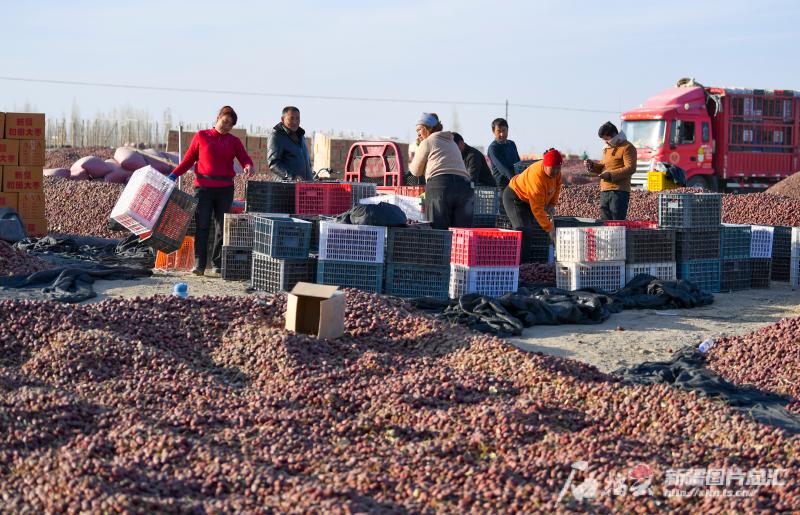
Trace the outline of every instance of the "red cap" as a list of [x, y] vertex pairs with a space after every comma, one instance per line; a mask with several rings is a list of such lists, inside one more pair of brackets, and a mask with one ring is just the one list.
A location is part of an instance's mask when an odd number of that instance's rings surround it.
[[559, 151], [555, 150], [556, 149], [551, 149], [544, 154], [543, 159], [543, 166], [562, 166], [562, 157]]

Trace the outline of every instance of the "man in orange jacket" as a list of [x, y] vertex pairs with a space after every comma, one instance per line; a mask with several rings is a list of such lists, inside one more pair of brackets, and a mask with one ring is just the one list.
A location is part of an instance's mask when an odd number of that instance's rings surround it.
[[503, 193], [503, 204], [513, 228], [522, 232], [521, 262], [529, 262], [531, 252], [531, 240], [535, 231], [540, 230], [549, 234], [551, 240], [555, 242], [555, 228], [553, 222], [550, 218], [554, 215], [561, 189], [561, 173], [562, 157], [559, 151], [552, 148], [545, 152], [543, 159], [532, 164], [523, 172], [513, 177]]

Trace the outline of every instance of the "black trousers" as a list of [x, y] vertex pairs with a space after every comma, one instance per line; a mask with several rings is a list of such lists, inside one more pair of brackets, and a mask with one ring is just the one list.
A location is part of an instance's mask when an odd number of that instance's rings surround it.
[[610, 191], [601, 191], [600, 202], [601, 216], [601, 220], [625, 220], [627, 215], [630, 193], [625, 191], [608, 190]]
[[433, 177], [427, 181], [425, 191], [425, 202], [426, 216], [433, 229], [447, 230], [451, 227], [471, 227], [473, 222], [474, 192], [470, 183], [466, 178], [452, 174], [446, 174]]
[[544, 230], [539, 224], [532, 212], [529, 204], [519, 198], [512, 188], [506, 187], [503, 192], [502, 199], [505, 210], [513, 229], [522, 232], [520, 263], [526, 263], [531, 262], [531, 243], [535, 232], [544, 232]]
[[215, 224], [215, 233], [212, 257], [212, 266], [220, 268], [224, 220], [224, 214], [229, 212], [233, 203], [234, 185], [226, 187], [204, 187], [196, 188], [195, 196], [198, 200], [196, 212], [196, 232], [194, 245], [195, 257], [195, 267], [203, 270], [207, 267], [208, 241], [212, 218]]

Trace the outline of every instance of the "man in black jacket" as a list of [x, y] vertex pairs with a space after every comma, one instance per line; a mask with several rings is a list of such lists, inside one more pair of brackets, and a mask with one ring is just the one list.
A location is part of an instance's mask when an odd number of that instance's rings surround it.
[[479, 150], [466, 144], [460, 134], [453, 132], [453, 141], [458, 145], [468, 173], [470, 174], [471, 180], [474, 186], [482, 186], [495, 187], [496, 183], [492, 175], [485, 158]]
[[274, 127], [268, 136], [268, 150], [267, 159], [271, 172], [282, 180], [305, 181], [310, 181], [313, 177], [310, 161], [310, 156], [305, 141], [305, 132], [300, 126], [300, 113], [298, 108], [293, 106], [286, 106], [282, 112], [281, 122]]

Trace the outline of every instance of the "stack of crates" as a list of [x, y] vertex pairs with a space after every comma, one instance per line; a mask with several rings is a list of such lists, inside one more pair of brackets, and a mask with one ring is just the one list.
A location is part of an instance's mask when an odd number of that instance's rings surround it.
[[292, 182], [283, 182], [257, 181], [251, 180], [246, 183], [246, 211], [252, 213], [283, 213], [290, 214], [295, 212], [296, 183]]
[[251, 212], [241, 214], [224, 214], [221, 278], [228, 280], [245, 281], [251, 279], [254, 232], [253, 223], [255, 215]]
[[722, 195], [714, 193], [660, 193], [659, 198], [659, 227], [675, 229], [676, 243], [677, 277], [692, 282], [702, 290], [708, 292], [719, 292], [721, 287], [721, 219]]
[[592, 288], [610, 292], [623, 288], [625, 281], [626, 231], [625, 226], [604, 226], [602, 227], [582, 227], [558, 228], [556, 234], [556, 277], [557, 287], [566, 290], [574, 290]]
[[295, 214], [291, 217], [301, 220], [307, 221], [312, 224], [312, 228], [310, 244], [310, 252], [313, 254], [318, 254], [319, 248], [320, 223], [326, 220], [330, 220], [333, 218], [317, 215], [311, 215]]
[[667, 228], [659, 228], [655, 222], [635, 221], [607, 221], [603, 223], [608, 226], [621, 226], [626, 228], [625, 240], [626, 250], [625, 280], [626, 284], [638, 275], [645, 274], [666, 281], [673, 281], [677, 278], [675, 252], [675, 230]]
[[502, 190], [495, 187], [474, 187], [473, 222], [472, 227], [479, 228], [495, 228], [498, 216], [501, 212], [502, 197], [501, 199]]
[[154, 249], [169, 254], [179, 250], [184, 242], [189, 225], [193, 218], [198, 201], [192, 196], [178, 189], [173, 189], [152, 230], [139, 235], [140, 241]]
[[723, 224], [721, 228], [721, 270], [720, 291], [726, 292], [750, 289], [752, 280], [751, 248], [752, 244], [751, 225]]
[[186, 236], [183, 241], [179, 249], [170, 253], [165, 253], [161, 251], [157, 251], [154, 269], [158, 270], [173, 271], [190, 271], [194, 266], [195, 261], [194, 254], [194, 237], [190, 236]]
[[771, 266], [771, 280], [779, 282], [790, 282], [791, 274], [792, 242], [792, 227], [773, 227], [772, 265]]
[[416, 228], [389, 228], [388, 233], [386, 259], [385, 290], [387, 294], [402, 297], [428, 297], [444, 300], [448, 298], [449, 291], [452, 233], [448, 231]]
[[319, 258], [317, 269], [317, 283], [356, 288], [368, 292], [379, 293], [383, 291], [384, 260], [385, 254], [386, 227], [342, 224], [323, 220], [320, 224]]
[[314, 274], [314, 261], [309, 255], [312, 224], [307, 221], [286, 217], [272, 217], [256, 215], [253, 218], [253, 243], [251, 277], [251, 287], [256, 290], [270, 292], [289, 291], [299, 282], [313, 282]]
[[376, 185], [371, 183], [348, 182], [344, 184], [350, 185], [352, 189], [352, 205], [355, 206], [360, 204], [360, 200], [362, 199], [374, 197], [378, 194]]
[[475, 293], [491, 297], [499, 297], [510, 292], [516, 292], [518, 288], [521, 241], [521, 233], [517, 231], [491, 228], [452, 228], [452, 242], [450, 258], [450, 273], [449, 294], [450, 298], [456, 299], [466, 294]]
[[772, 254], [774, 227], [766, 226], [752, 225], [751, 230], [750, 265], [751, 271], [751, 289], [764, 289], [770, 287], [770, 281], [772, 261]]

